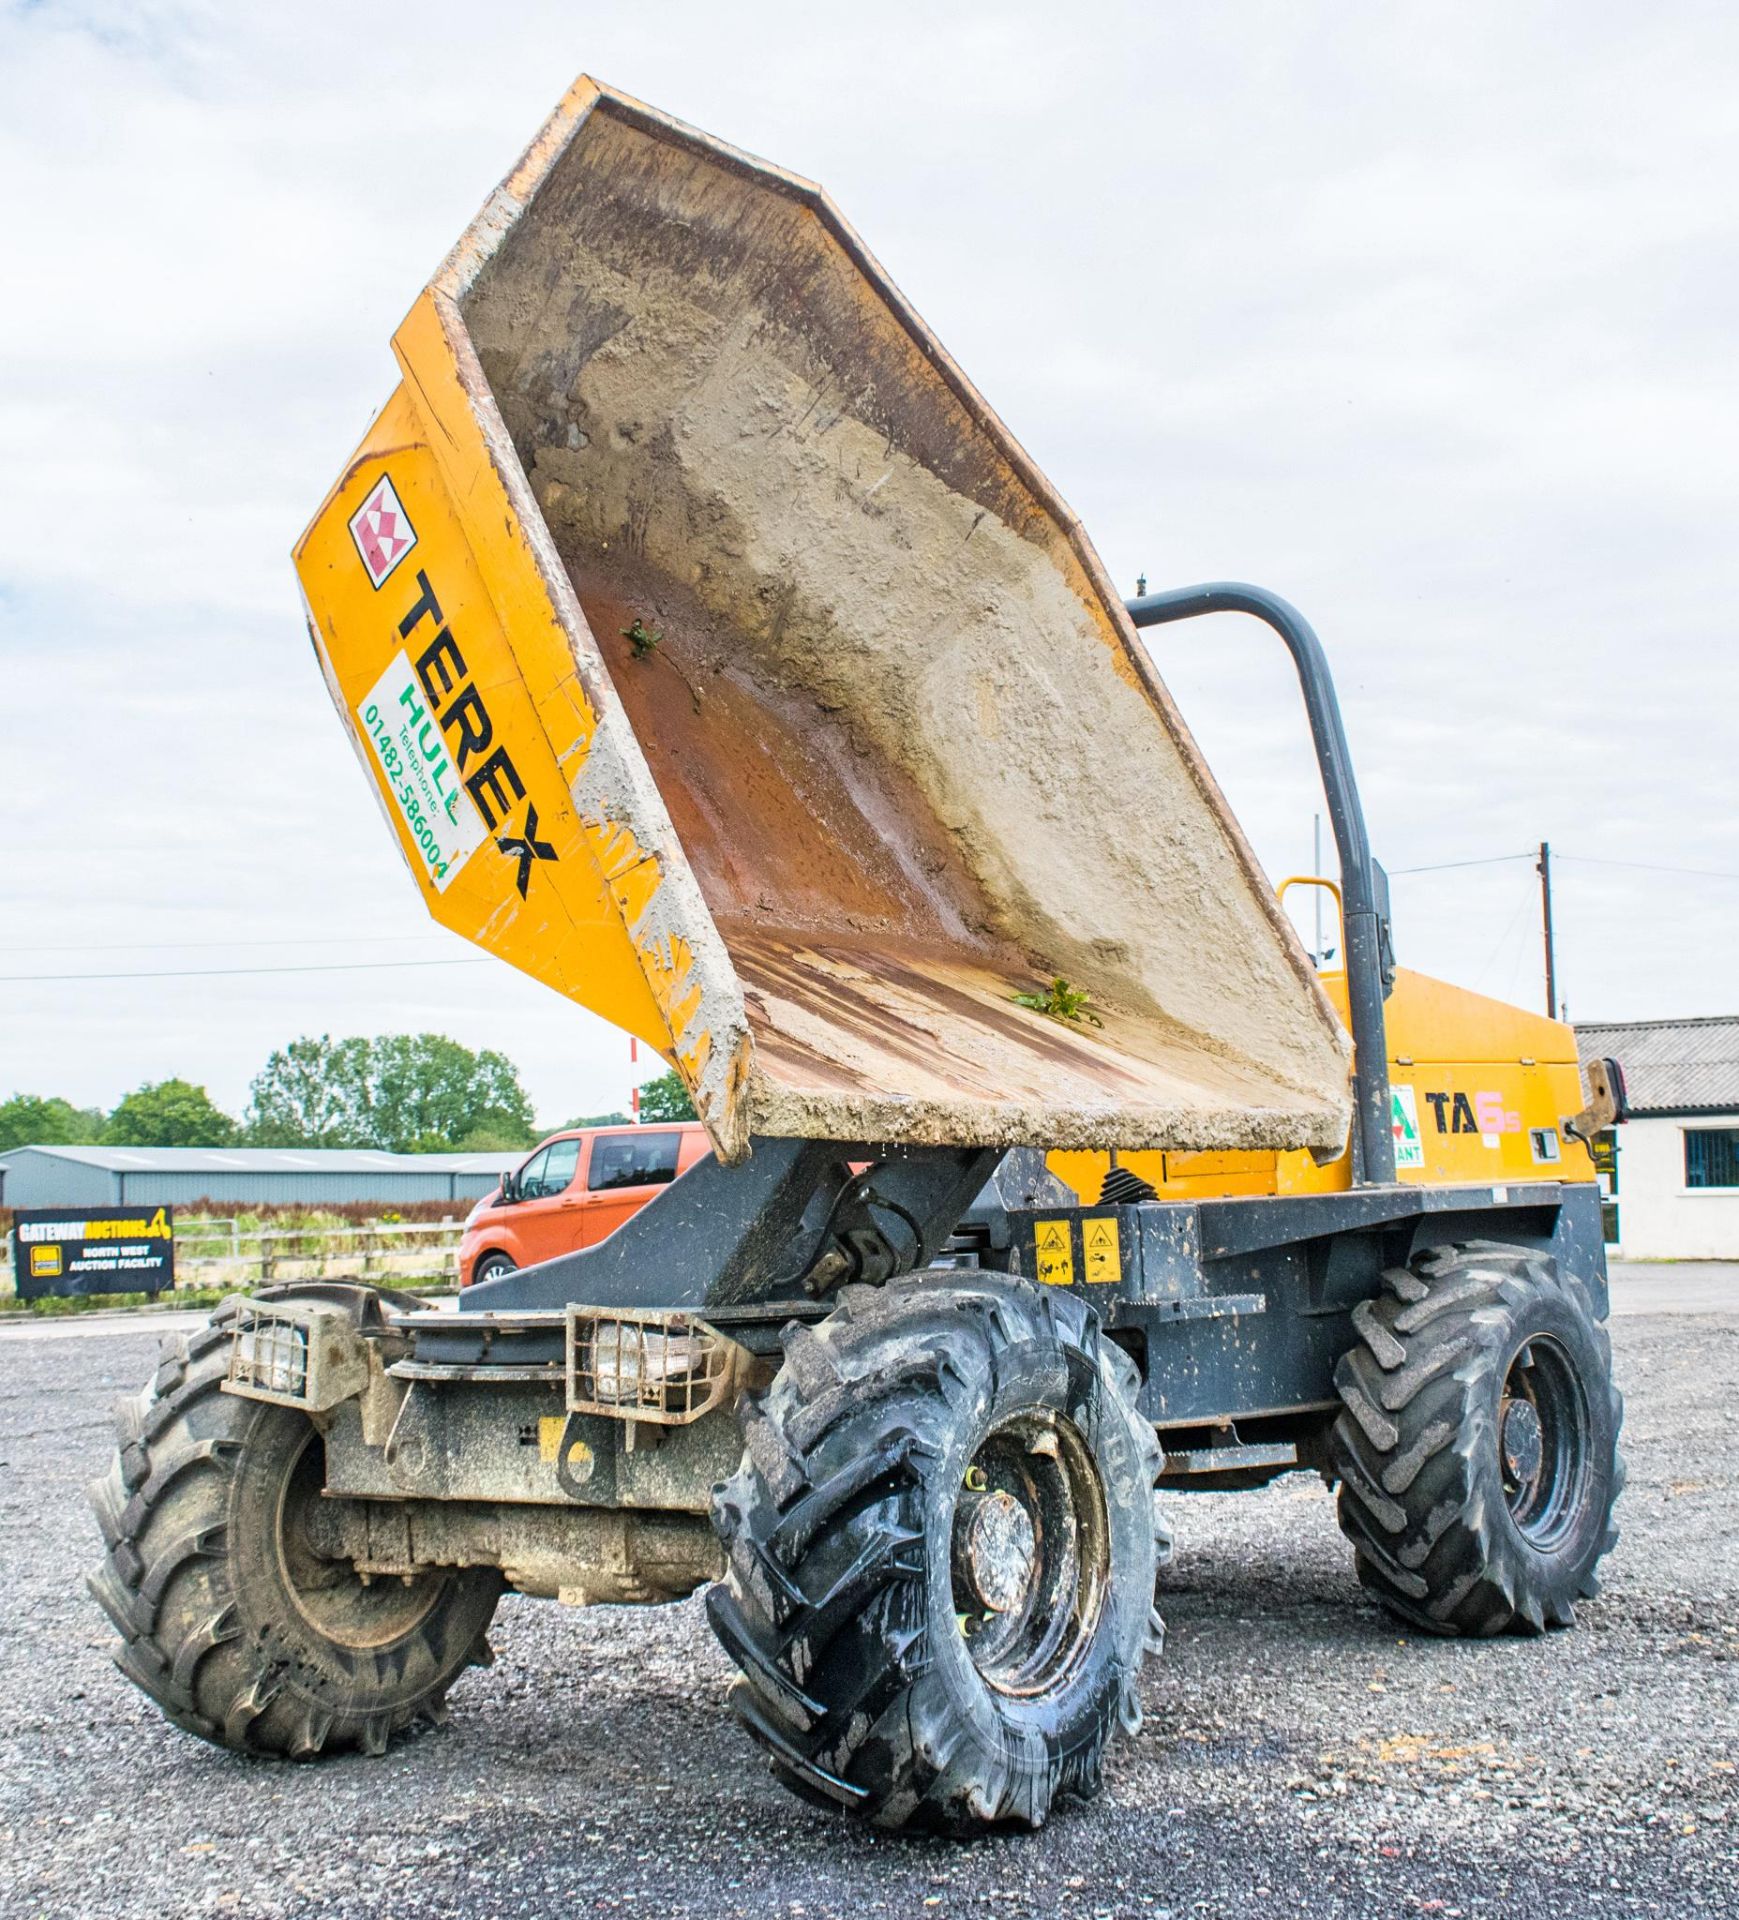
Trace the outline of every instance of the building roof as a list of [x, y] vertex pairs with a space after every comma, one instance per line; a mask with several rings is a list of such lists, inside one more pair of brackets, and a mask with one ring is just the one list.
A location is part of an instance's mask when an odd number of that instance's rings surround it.
[[1615, 1057], [1623, 1071], [1630, 1110], [1638, 1114], [1739, 1113], [1739, 1015], [1673, 1020], [1577, 1024], [1576, 1031], [1581, 1059]]
[[491, 1174], [517, 1166], [527, 1152], [402, 1153], [371, 1149], [259, 1148], [160, 1148], [58, 1145], [29, 1145], [0, 1152], [0, 1167], [13, 1155], [27, 1152], [54, 1156], [107, 1171], [191, 1174], [282, 1174], [286, 1173], [377, 1174], [381, 1172]]

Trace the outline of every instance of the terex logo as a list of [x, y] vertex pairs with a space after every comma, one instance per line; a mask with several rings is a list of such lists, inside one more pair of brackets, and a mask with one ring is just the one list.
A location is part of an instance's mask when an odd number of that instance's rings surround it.
[[1424, 1097], [1432, 1109], [1437, 1133], [1478, 1134], [1490, 1145], [1496, 1145], [1498, 1136], [1521, 1131], [1519, 1111], [1507, 1108], [1500, 1092], [1478, 1092], [1473, 1094], [1425, 1091]]
[[[425, 620], [434, 623], [437, 629], [413, 662], [417, 680], [452, 754], [462, 784], [491, 834], [503, 826], [525, 795], [525, 786], [506, 748], [495, 744], [493, 721], [448, 625], [426, 571], [415, 574], [419, 596], [399, 624], [400, 637], [408, 642]], [[517, 863], [516, 888], [522, 898], [527, 894], [534, 862], [554, 862], [558, 856], [552, 843], [540, 837], [536, 805], [528, 803], [522, 831], [497, 837], [497, 849]]]

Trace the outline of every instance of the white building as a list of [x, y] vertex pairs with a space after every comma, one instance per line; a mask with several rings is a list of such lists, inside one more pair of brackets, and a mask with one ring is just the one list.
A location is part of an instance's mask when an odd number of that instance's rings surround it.
[[1577, 1026], [1581, 1058], [1615, 1057], [1623, 1071], [1632, 1119], [1615, 1130], [1611, 1199], [1616, 1207], [1616, 1244], [1609, 1250], [1627, 1259], [1739, 1259], [1739, 1016]]

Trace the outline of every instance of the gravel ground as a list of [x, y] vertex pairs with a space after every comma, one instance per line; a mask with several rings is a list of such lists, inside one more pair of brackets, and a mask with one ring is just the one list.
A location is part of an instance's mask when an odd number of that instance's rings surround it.
[[1360, 1595], [1324, 1489], [1297, 1475], [1258, 1493], [1175, 1500], [1181, 1545], [1170, 1579], [1168, 1656], [1148, 1670], [1144, 1730], [1114, 1748], [1103, 1799], [1059, 1814], [1044, 1833], [963, 1845], [877, 1838], [805, 1807], [776, 1788], [721, 1706], [727, 1671], [696, 1602], [662, 1610], [577, 1612], [510, 1598], [494, 1631], [499, 1662], [455, 1688], [453, 1725], [412, 1738], [386, 1757], [301, 1766], [240, 1761], [175, 1731], [108, 1664], [109, 1631], [81, 1585], [97, 1547], [81, 1488], [107, 1457], [109, 1400], [149, 1371], [155, 1336], [7, 1339], [0, 1347], [0, 1547], [10, 1600], [0, 1630], [0, 1915], [204, 1915], [924, 1915], [1476, 1915], [1739, 1914], [1739, 1427], [1739, 1313], [1624, 1316], [1614, 1326], [1631, 1476], [1604, 1591], [1569, 1635], [1470, 1646], [1411, 1641]]

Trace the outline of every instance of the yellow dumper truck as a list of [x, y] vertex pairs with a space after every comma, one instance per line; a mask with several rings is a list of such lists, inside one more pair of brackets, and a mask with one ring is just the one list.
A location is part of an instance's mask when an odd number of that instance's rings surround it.
[[[1607, 1548], [1620, 1474], [1592, 1131], [1618, 1117], [1618, 1086], [1601, 1072], [1585, 1100], [1568, 1029], [1398, 970], [1331, 681], [1309, 625], [1272, 594], [1222, 585], [1120, 600], [1079, 524], [819, 189], [582, 79], [468, 229], [394, 336], [401, 381], [295, 549], [316, 656], [383, 815], [436, 919], [659, 1050], [688, 1085], [713, 1150], [603, 1243], [469, 1287], [455, 1312], [345, 1284], [299, 1285], [229, 1302], [118, 1411], [118, 1455], [92, 1492], [107, 1548], [92, 1589], [120, 1633], [119, 1664], [181, 1727], [249, 1754], [380, 1751], [478, 1662], [503, 1588], [578, 1603], [662, 1602], [704, 1587], [741, 1719], [787, 1787], [891, 1829], [1039, 1825], [1060, 1794], [1093, 1792], [1108, 1739], [1138, 1719], [1141, 1660], [1159, 1641], [1157, 1487], [1238, 1486], [1304, 1467], [1331, 1477], [1364, 1584], [1412, 1627], [1456, 1636], [1567, 1627]], [[1266, 620], [1296, 659], [1338, 845], [1342, 972], [1318, 977], [1160, 681], [1136, 628], [1226, 609]]]

